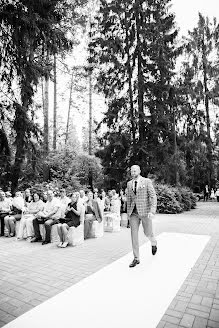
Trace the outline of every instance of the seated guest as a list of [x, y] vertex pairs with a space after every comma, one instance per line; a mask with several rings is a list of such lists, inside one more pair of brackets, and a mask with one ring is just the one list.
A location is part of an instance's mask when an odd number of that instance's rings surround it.
[[120, 217], [121, 202], [119, 198], [115, 198], [117, 199], [112, 199], [111, 202], [111, 206], [110, 211], [113, 213], [118, 214], [116, 215]]
[[121, 202], [118, 198], [116, 199], [111, 199], [111, 202], [108, 198], [106, 201], [106, 204], [104, 212], [104, 218], [107, 226], [112, 224], [114, 222], [120, 220], [120, 212]]
[[12, 207], [12, 202], [13, 200], [12, 195], [10, 191], [6, 191], [8, 192], [5, 192], [6, 199], [8, 200]]
[[100, 200], [99, 204], [102, 212], [103, 213], [105, 207], [106, 197], [106, 192], [102, 189], [101, 191]]
[[120, 194], [119, 198], [121, 202], [121, 213], [123, 213], [127, 212], [127, 207], [126, 209], [127, 205], [127, 198], [123, 190], [121, 188], [120, 193]]
[[111, 207], [111, 203], [109, 198], [108, 197], [105, 199], [104, 212], [110, 212]]
[[81, 213], [83, 209], [83, 205], [79, 202], [76, 193], [73, 193], [71, 199], [71, 200], [68, 205], [65, 212], [65, 218], [58, 219], [60, 223], [59, 223], [57, 227], [58, 232], [60, 239], [60, 243], [56, 246], [64, 248], [67, 247], [68, 243], [67, 234], [68, 236], [68, 231], [70, 227], [77, 227], [80, 225], [81, 221]]
[[94, 191], [93, 196], [94, 194], [93, 199], [98, 202], [99, 206], [100, 205], [101, 199], [100, 199], [98, 191]]
[[41, 197], [43, 202], [46, 203], [48, 199], [47, 193], [45, 190], [42, 195], [42, 197]]
[[39, 224], [44, 224], [46, 232], [45, 239], [42, 243], [42, 246], [51, 242], [50, 237], [51, 239], [50, 233], [51, 235], [51, 226], [57, 223], [61, 213], [60, 205], [60, 201], [55, 196], [54, 198], [54, 194], [52, 190], [48, 190], [47, 194], [48, 198], [48, 199], [44, 206], [44, 210], [37, 213], [35, 219], [33, 219], [33, 225], [35, 237], [31, 239], [31, 243], [32, 242], [42, 241], [42, 237], [40, 233]]
[[24, 198], [25, 206], [32, 201], [32, 197], [30, 191], [30, 189], [26, 189], [24, 193]]
[[110, 202], [113, 197], [113, 193], [112, 190], [108, 190], [107, 196], [110, 200]]
[[115, 199], [119, 198], [119, 195], [117, 194], [115, 189], [112, 189], [112, 198]]
[[19, 230], [18, 231], [17, 240], [22, 240], [24, 236], [24, 231], [26, 227], [27, 236], [27, 240], [30, 241], [34, 236], [33, 224], [33, 220], [38, 212], [43, 211], [45, 205], [41, 199], [39, 193], [34, 193], [33, 197], [33, 201], [32, 201], [29, 203], [27, 203], [25, 208], [24, 208], [20, 222]]
[[15, 196], [12, 202], [12, 210], [10, 214], [6, 216], [5, 215], [4, 222], [6, 227], [8, 231], [5, 235], [7, 237], [11, 237], [15, 236], [15, 227], [16, 221], [17, 221], [21, 219], [22, 211], [24, 208], [24, 201], [21, 191], [20, 193], [19, 191], [15, 193]]
[[61, 218], [64, 218], [65, 215], [65, 211], [68, 205], [71, 200], [70, 198], [66, 196], [66, 191], [65, 189], [61, 189], [60, 192], [60, 199], [59, 197], [61, 208]]
[[84, 190], [80, 190], [79, 192], [80, 196], [80, 199], [83, 205], [84, 205], [88, 198], [87, 197], [85, 194], [85, 191]]
[[101, 189], [101, 196], [100, 197], [102, 201], [105, 201], [106, 195], [106, 193], [104, 189]]
[[106, 200], [106, 203], [105, 207], [104, 212], [110, 212], [116, 214], [118, 216], [120, 216], [120, 212], [121, 202], [119, 199], [111, 199], [111, 202], [108, 197]]
[[88, 195], [88, 199], [86, 203], [85, 204], [85, 212], [84, 231], [84, 238], [86, 239], [88, 238], [92, 227], [93, 221], [98, 220], [96, 221], [101, 222], [102, 220], [102, 215], [101, 210], [99, 206], [98, 202], [93, 199], [93, 192], [91, 191], [89, 191], [87, 197]]
[[6, 216], [10, 213], [12, 204], [10, 200], [6, 198], [6, 196], [5, 194], [1, 189], [0, 194], [0, 212], [1, 228], [1, 236], [4, 236], [4, 220], [5, 216]]
[[[121, 216], [122, 217], [128, 218], [127, 217], [127, 197], [123, 190], [121, 188], [120, 193], [121, 209], [120, 208]], [[131, 227], [130, 226], [129, 223], [129, 219], [127, 223], [127, 228]]]

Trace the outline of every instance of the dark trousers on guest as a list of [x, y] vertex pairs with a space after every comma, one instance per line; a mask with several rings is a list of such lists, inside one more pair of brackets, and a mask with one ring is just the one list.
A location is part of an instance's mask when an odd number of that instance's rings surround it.
[[5, 226], [4, 221], [5, 216], [9, 215], [5, 213], [3, 214], [4, 213], [0, 213], [1, 228], [1, 236], [4, 236], [4, 230]]
[[44, 220], [36, 218], [34, 219], [33, 220], [33, 226], [35, 238], [40, 239], [42, 239], [42, 237], [40, 233], [40, 229], [39, 225], [42, 224], [44, 224]]
[[204, 201], [208, 201], [208, 198], [209, 194], [208, 193], [204, 193]]
[[42, 237], [40, 233], [40, 229], [39, 226], [40, 224], [44, 224], [46, 232], [45, 236], [45, 240], [46, 242], [50, 242], [51, 236], [51, 229], [52, 225], [56, 224], [59, 221], [56, 219], [41, 219], [35, 218], [33, 221], [33, 225], [35, 236], [38, 239], [42, 239]]

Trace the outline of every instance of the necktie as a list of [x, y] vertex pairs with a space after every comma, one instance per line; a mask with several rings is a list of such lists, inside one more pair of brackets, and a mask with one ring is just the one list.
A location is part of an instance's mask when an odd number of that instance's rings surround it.
[[134, 192], [136, 195], [137, 187], [137, 181], [134, 181]]

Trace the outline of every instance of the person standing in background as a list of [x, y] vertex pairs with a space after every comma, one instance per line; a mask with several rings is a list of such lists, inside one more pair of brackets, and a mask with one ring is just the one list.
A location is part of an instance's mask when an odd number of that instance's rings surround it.
[[219, 201], [219, 188], [217, 188], [215, 194], [217, 201], [218, 203]]
[[209, 196], [209, 189], [207, 183], [204, 188], [204, 201], [207, 201]]

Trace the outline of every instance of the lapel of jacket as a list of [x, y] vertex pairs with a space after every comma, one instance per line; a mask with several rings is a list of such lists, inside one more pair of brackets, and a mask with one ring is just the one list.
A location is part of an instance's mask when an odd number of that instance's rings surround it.
[[143, 184], [143, 178], [144, 177], [140, 176], [137, 187], [137, 192], [140, 190]]
[[129, 182], [130, 184], [130, 188], [133, 195], [135, 195], [133, 188], [133, 179]]

